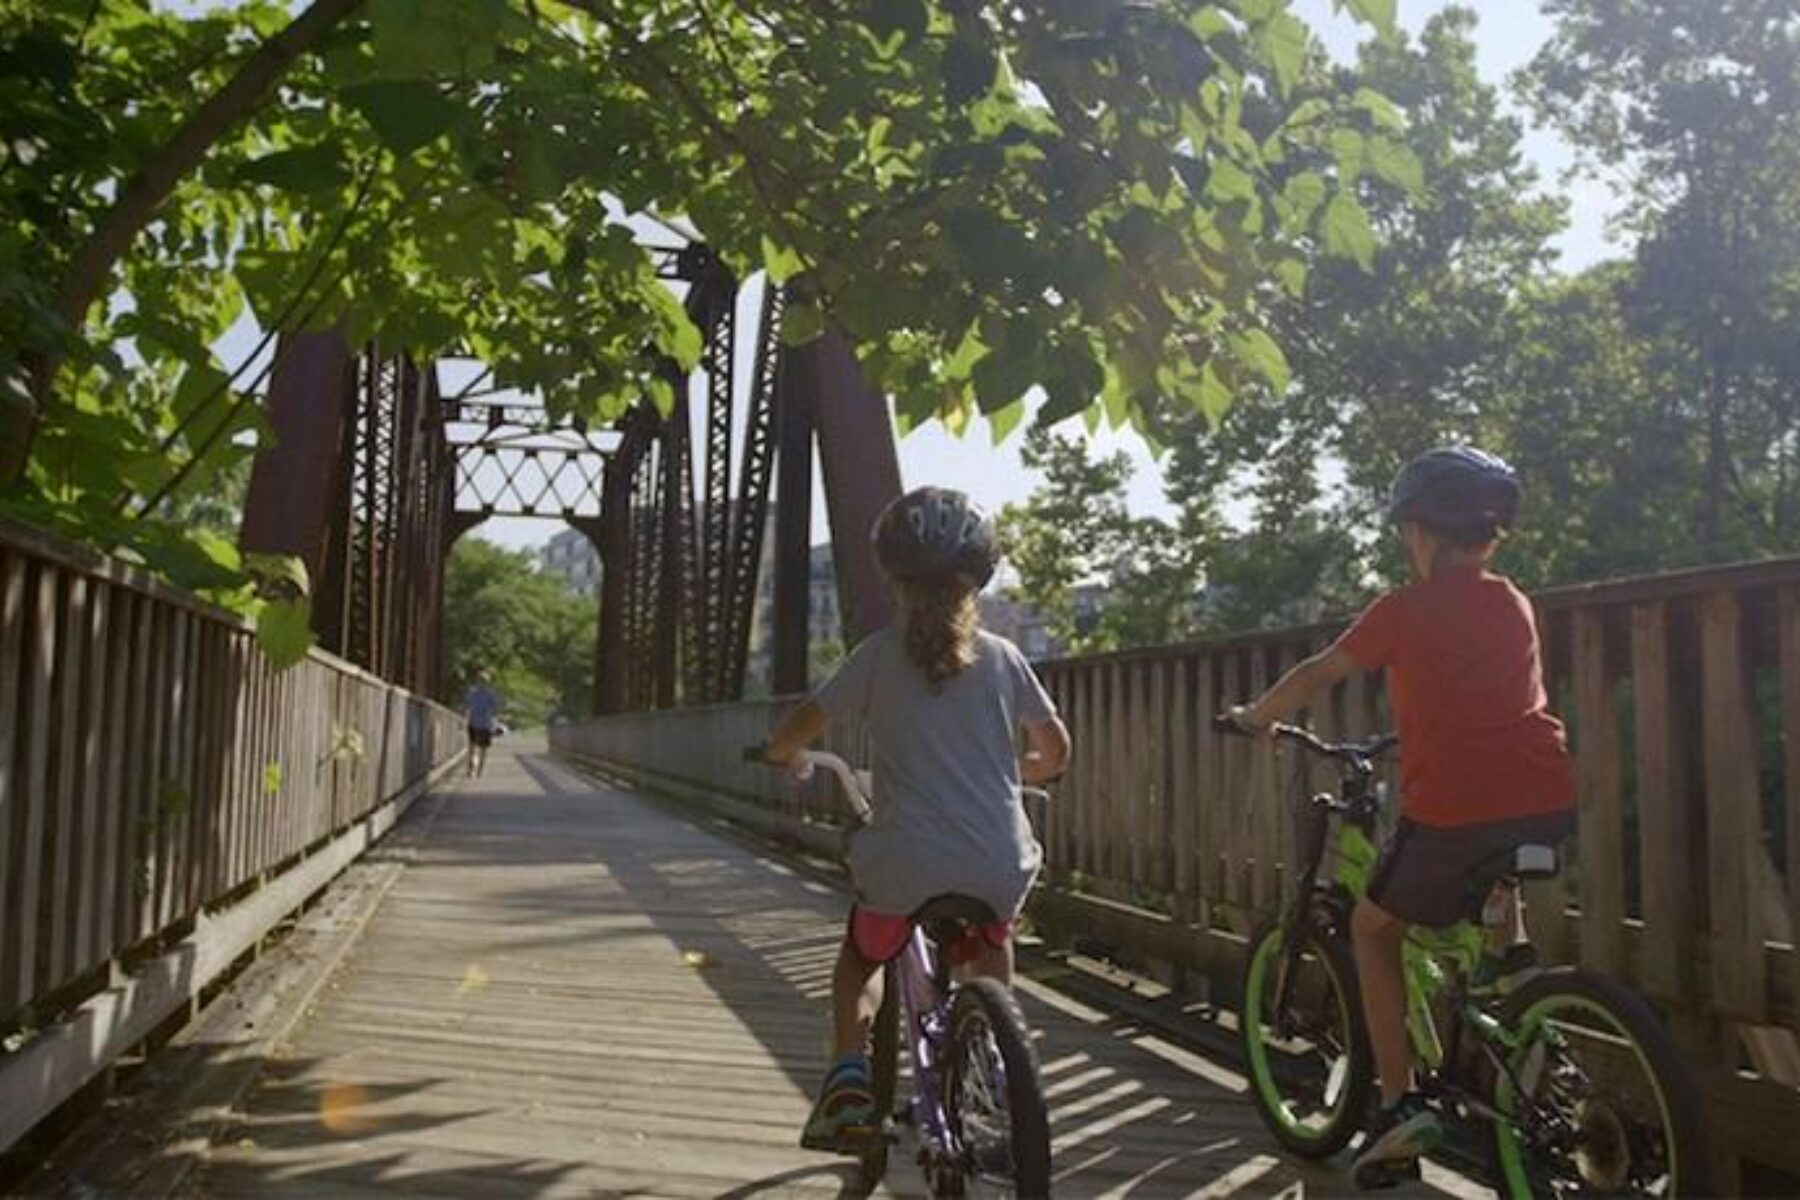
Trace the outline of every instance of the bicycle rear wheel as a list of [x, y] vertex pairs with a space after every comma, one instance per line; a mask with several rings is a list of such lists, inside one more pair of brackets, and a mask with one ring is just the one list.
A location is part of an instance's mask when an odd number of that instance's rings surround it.
[[945, 1100], [950, 1128], [961, 1150], [966, 1193], [976, 1195], [1012, 1196], [1034, 1200], [1050, 1195], [1050, 1136], [1036, 1053], [1016, 1000], [1004, 986], [991, 979], [973, 979], [960, 986], [951, 1009], [949, 1051], [945, 1079]]
[[1509, 998], [1499, 1017], [1519, 1041], [1496, 1085], [1495, 1106], [1512, 1120], [1496, 1123], [1495, 1149], [1501, 1191], [1514, 1197], [1606, 1195], [1684, 1197], [1708, 1194], [1696, 1086], [1670, 1034], [1641, 998], [1609, 977], [1574, 969], [1546, 971]]
[[1356, 974], [1348, 947], [1308, 920], [1295, 934], [1297, 943], [1288, 957], [1280, 924], [1269, 922], [1252, 935], [1242, 981], [1240, 1023], [1254, 1102], [1270, 1132], [1289, 1152], [1319, 1160], [1339, 1151], [1361, 1129], [1375, 1073], [1361, 1013]]

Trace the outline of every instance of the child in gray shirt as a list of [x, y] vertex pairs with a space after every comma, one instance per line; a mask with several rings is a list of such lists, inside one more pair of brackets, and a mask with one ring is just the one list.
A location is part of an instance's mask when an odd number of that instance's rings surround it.
[[[869, 1031], [882, 997], [881, 965], [905, 947], [913, 913], [932, 898], [952, 894], [979, 900], [994, 914], [975, 939], [970, 969], [1010, 984], [1012, 965], [1010, 932], [1042, 857], [1021, 803], [1020, 782], [1044, 782], [1060, 774], [1070, 752], [1067, 732], [1037, 677], [1013, 643], [979, 629], [974, 596], [992, 575], [999, 553], [992, 523], [959, 492], [923, 487], [893, 502], [876, 524], [876, 550], [899, 600], [896, 621], [866, 638], [815, 695], [785, 717], [766, 747], [768, 760], [784, 764], [835, 720], [862, 720], [872, 745], [875, 796], [873, 821], [853, 837], [848, 859], [857, 895], [832, 981], [836, 1059], [801, 1139], [808, 1148], [834, 1150], [848, 1133], [878, 1124], [866, 1055]], [[1030, 751], [1021, 765], [1016, 744], [1023, 729]]]

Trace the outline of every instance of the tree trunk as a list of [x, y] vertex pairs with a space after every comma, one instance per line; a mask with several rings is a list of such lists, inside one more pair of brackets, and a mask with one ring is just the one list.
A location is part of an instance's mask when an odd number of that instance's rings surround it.
[[[262, 45], [221, 88], [210, 96], [121, 190], [86, 242], [75, 252], [64, 275], [55, 308], [71, 334], [79, 337], [90, 307], [101, 298], [113, 269], [178, 184], [200, 165], [208, 150], [242, 119], [258, 108], [265, 94], [292, 63], [357, 8], [363, 0], [315, 0], [301, 15]], [[0, 486], [13, 481], [23, 469], [38, 419], [67, 356], [57, 350], [30, 364], [30, 397], [21, 406], [22, 414], [0, 413], [0, 429], [7, 430], [10, 449], [0, 456]]]

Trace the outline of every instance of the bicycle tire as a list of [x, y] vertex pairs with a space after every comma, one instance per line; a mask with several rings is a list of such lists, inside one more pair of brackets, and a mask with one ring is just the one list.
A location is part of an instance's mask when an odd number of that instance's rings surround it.
[[[1622, 1037], [1651, 1084], [1650, 1103], [1657, 1108], [1667, 1139], [1668, 1176], [1659, 1195], [1673, 1198], [1709, 1195], [1704, 1131], [1696, 1101], [1698, 1090], [1672, 1036], [1647, 1003], [1628, 987], [1609, 977], [1575, 968], [1558, 968], [1540, 974], [1507, 999], [1498, 1015], [1508, 1029], [1517, 1032], [1542, 1027], [1553, 1010], [1567, 1010], [1611, 1025], [1611, 1032], [1588, 1040], [1598, 1046]], [[1545, 1194], [1534, 1180], [1519, 1133], [1511, 1121], [1495, 1123], [1494, 1149], [1497, 1184], [1502, 1194], [1521, 1197]], [[1517, 1107], [1513, 1077], [1524, 1072], [1540, 1040], [1525, 1032], [1509, 1066], [1495, 1084], [1495, 1108], [1510, 1113]], [[1600, 1114], [1619, 1126], [1617, 1135], [1607, 1125], [1598, 1138], [1629, 1138], [1611, 1103], [1578, 1117], [1578, 1123], [1601, 1128]], [[1618, 1047], [1604, 1051], [1618, 1060]], [[1630, 1195], [1613, 1187], [1608, 1193]]]
[[[1276, 1046], [1270, 1036], [1271, 1022], [1263, 1010], [1273, 999], [1271, 990], [1282, 949], [1282, 929], [1278, 922], [1268, 921], [1252, 934], [1241, 980], [1240, 1029], [1253, 1102], [1267, 1129], [1286, 1150], [1307, 1159], [1323, 1159], [1340, 1151], [1362, 1127], [1374, 1082], [1374, 1065], [1361, 1010], [1357, 976], [1349, 947], [1309, 920], [1298, 932], [1300, 958], [1318, 966], [1316, 977], [1336, 999], [1336, 1016], [1328, 1016], [1325, 1026], [1337, 1040], [1335, 1057], [1312, 1068], [1288, 1061], [1296, 1056]], [[1312, 1087], [1318, 1068], [1325, 1073], [1320, 1086], [1324, 1118], [1315, 1128], [1301, 1112], [1300, 1087]]]
[[886, 1134], [893, 1117], [898, 1081], [899, 1005], [897, 994], [898, 981], [893, 963], [883, 967], [883, 999], [872, 1024], [871, 1085], [882, 1135], [878, 1143], [860, 1155], [859, 1174], [865, 1189], [871, 1191], [879, 1187], [885, 1176], [889, 1157], [889, 1145]]
[[993, 979], [972, 979], [959, 986], [952, 1005], [949, 1027], [949, 1048], [944, 1095], [951, 1128], [965, 1147], [964, 1077], [978, 1042], [989, 1033], [1005, 1070], [1011, 1177], [1014, 1194], [1024, 1200], [1042, 1200], [1050, 1194], [1050, 1134], [1037, 1054], [1023, 1016], [1011, 991]]

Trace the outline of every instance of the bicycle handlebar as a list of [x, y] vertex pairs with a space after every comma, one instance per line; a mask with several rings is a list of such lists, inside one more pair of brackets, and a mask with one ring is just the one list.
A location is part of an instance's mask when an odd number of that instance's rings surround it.
[[[1277, 739], [1293, 742], [1313, 753], [1356, 766], [1367, 767], [1398, 744], [1398, 737], [1390, 732], [1362, 742], [1331, 743], [1325, 741], [1305, 727], [1277, 722], [1268, 727], [1268, 733]], [[1238, 736], [1257, 737], [1259, 732], [1242, 724], [1232, 712], [1215, 714], [1211, 724], [1215, 730]]]
[[[872, 815], [872, 800], [857, 773], [847, 761], [832, 752], [804, 749], [796, 752], [790, 768], [795, 778], [803, 782], [810, 779], [816, 769], [822, 767], [832, 773], [840, 782], [859, 821], [867, 823]], [[759, 743], [742, 749], [743, 761], [775, 766], [766, 756], [766, 744]], [[1025, 784], [1020, 788], [1022, 797], [1050, 801], [1050, 795], [1047, 790]]]

